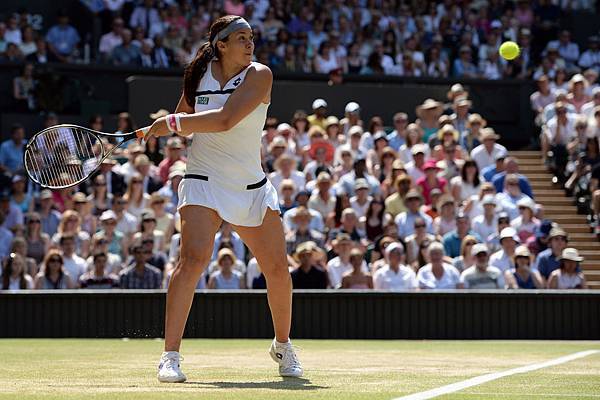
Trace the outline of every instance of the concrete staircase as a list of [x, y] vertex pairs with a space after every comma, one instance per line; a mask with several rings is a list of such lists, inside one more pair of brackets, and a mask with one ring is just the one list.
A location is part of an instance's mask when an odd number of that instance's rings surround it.
[[529, 178], [535, 197], [535, 202], [544, 205], [545, 217], [559, 224], [569, 235], [569, 246], [577, 248], [586, 261], [581, 264], [588, 284], [591, 289], [600, 289], [600, 243], [591, 231], [584, 215], [577, 214], [574, 198], [566, 196], [565, 191], [551, 182], [552, 176], [541, 162], [541, 153], [537, 151], [514, 151], [510, 154], [518, 159], [520, 172]]

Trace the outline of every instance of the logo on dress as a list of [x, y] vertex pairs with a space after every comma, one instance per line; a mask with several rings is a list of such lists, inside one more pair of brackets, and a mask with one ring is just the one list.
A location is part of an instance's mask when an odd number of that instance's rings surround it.
[[239, 76], [233, 83], [234, 86], [238, 86], [241, 82], [241, 78]]
[[198, 96], [196, 100], [197, 100], [196, 102], [197, 104], [206, 105], [209, 103], [209, 97], [205, 96]]

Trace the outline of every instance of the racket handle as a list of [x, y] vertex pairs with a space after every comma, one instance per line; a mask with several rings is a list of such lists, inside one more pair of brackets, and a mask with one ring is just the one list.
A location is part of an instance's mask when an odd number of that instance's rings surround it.
[[150, 130], [150, 126], [148, 126], [139, 129], [135, 131], [136, 137], [139, 138], [143, 139], [146, 133]]

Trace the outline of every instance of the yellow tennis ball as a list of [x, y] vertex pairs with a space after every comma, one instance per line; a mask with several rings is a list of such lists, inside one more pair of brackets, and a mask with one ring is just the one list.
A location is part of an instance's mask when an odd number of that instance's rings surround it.
[[518, 44], [512, 41], [507, 41], [502, 44], [499, 49], [499, 52], [502, 57], [507, 60], [512, 60], [519, 56], [520, 52], [520, 48], [519, 48]]

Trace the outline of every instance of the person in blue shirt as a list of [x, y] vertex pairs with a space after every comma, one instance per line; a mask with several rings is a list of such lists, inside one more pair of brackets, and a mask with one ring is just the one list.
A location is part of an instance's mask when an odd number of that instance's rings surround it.
[[396, 223], [398, 231], [398, 235], [402, 240], [406, 240], [407, 237], [415, 233], [415, 219], [420, 218], [426, 222], [426, 229], [428, 233], [433, 234], [432, 218], [419, 209], [423, 203], [423, 197], [419, 191], [415, 189], [410, 189], [405, 197], [405, 203], [407, 210], [398, 214], [395, 218], [394, 222]]
[[453, 76], [456, 77], [469, 78], [469, 77], [473, 78], [477, 77], [477, 69], [472, 62], [472, 51], [470, 47], [466, 46], [461, 46], [459, 52], [459, 57], [454, 61], [453, 68]]
[[543, 277], [543, 278], [547, 280], [552, 272], [560, 267], [560, 263], [559, 259], [563, 250], [567, 247], [568, 239], [567, 233], [563, 230], [559, 228], [554, 228], [550, 231], [549, 238], [549, 248], [538, 254], [534, 264], [534, 269], [537, 269]]
[[468, 215], [460, 211], [456, 216], [456, 229], [453, 230], [447, 233], [443, 236], [443, 242], [445, 253], [448, 257], [454, 258], [460, 256], [461, 244], [465, 236], [469, 235], [475, 237], [480, 244], [482, 241], [481, 237], [470, 228], [470, 221]]
[[388, 136], [388, 146], [392, 147], [396, 152], [399, 151], [400, 147], [406, 143], [406, 130], [408, 123], [408, 115], [403, 112], [398, 112], [393, 116], [394, 130]]
[[51, 54], [60, 62], [70, 62], [76, 53], [77, 47], [80, 41], [80, 37], [77, 31], [73, 26], [69, 25], [69, 18], [65, 11], [60, 11], [58, 17], [58, 24], [50, 28], [46, 36], [46, 40], [48, 43]]
[[531, 186], [527, 177], [519, 173], [519, 167], [515, 159], [511, 157], [507, 157], [504, 161], [504, 171], [498, 173], [492, 178], [492, 182], [495, 188], [498, 193], [502, 192], [504, 188], [504, 181], [508, 173], [509, 174], [514, 174], [518, 176], [518, 182], [522, 193], [532, 198], [533, 199], [534, 197]]
[[11, 138], [3, 142], [0, 146], [0, 172], [4, 169], [14, 174], [16, 172], [23, 169], [23, 156], [25, 144], [25, 132], [23, 126], [19, 124], [14, 124], [11, 129]]
[[483, 168], [481, 174], [487, 182], [492, 182], [493, 177], [497, 174], [504, 171], [504, 161], [507, 156], [507, 152], [501, 152], [496, 155], [495, 159], [495, 163]]

